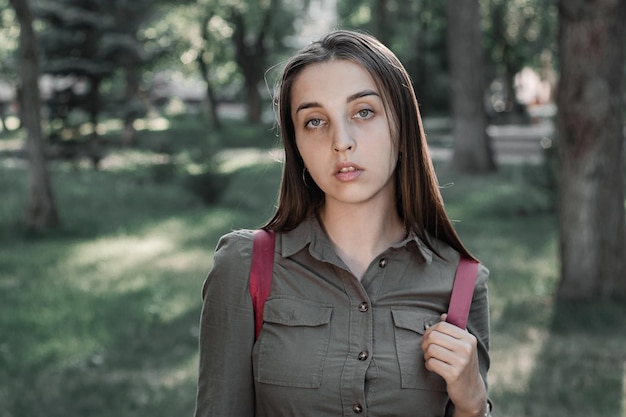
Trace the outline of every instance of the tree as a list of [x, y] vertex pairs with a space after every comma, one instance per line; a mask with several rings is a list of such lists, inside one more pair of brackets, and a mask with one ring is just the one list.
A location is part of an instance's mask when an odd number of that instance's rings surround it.
[[447, 0], [447, 47], [450, 66], [451, 97], [454, 128], [454, 151], [451, 163], [452, 168], [457, 171], [473, 173], [494, 171], [496, 167], [489, 139], [486, 133], [486, 117], [483, 104], [484, 84], [484, 69], [480, 20], [479, 5], [477, 0]]
[[206, 96], [209, 106], [210, 117], [214, 127], [218, 130], [222, 130], [222, 123], [217, 110], [218, 102], [211, 76], [211, 68], [210, 59], [211, 53], [209, 50], [211, 43], [211, 34], [209, 27], [211, 19], [215, 17], [212, 13], [202, 16], [200, 24], [202, 44], [196, 59], [200, 73], [206, 85]]
[[152, 68], [181, 74], [195, 79], [199, 76], [205, 83], [204, 93], [207, 106], [207, 115], [213, 128], [217, 130], [222, 129], [222, 123], [218, 108], [221, 101], [235, 99], [235, 95], [242, 91], [242, 76], [238, 70], [232, 40], [233, 28], [225, 18], [228, 4], [223, 4], [217, 0], [190, 0], [189, 4], [179, 2], [167, 8], [165, 13], [157, 20], [146, 26], [142, 31], [142, 38], [146, 38], [148, 51], [159, 50], [163, 45], [167, 45], [167, 54], [158, 53], [159, 59], [155, 60]]
[[200, 26], [199, 35], [194, 42], [196, 61], [200, 74], [206, 85], [206, 98], [209, 105], [209, 113], [213, 126], [219, 130], [222, 128], [222, 123], [217, 110], [218, 104], [218, 99], [214, 80], [215, 74], [224, 62], [229, 60], [227, 48], [224, 47], [224, 33], [228, 36], [232, 36], [232, 31], [224, 19], [220, 16], [214, 4], [204, 4], [201, 0], [197, 6], [199, 10], [197, 14]]
[[9, 0], [20, 26], [19, 55], [19, 62], [21, 70], [21, 101], [23, 122], [28, 134], [26, 145], [29, 164], [29, 195], [26, 213], [26, 225], [28, 229], [39, 231], [57, 226], [59, 222], [58, 216], [47, 169], [42, 135], [40, 114], [41, 110], [39, 84], [39, 61], [37, 39], [32, 25], [33, 17], [27, 0]]
[[447, 112], [449, 103], [447, 99], [448, 81], [445, 52], [445, 2], [438, 0], [404, 1], [380, 0], [338, 0], [337, 5], [338, 19], [342, 27], [359, 30], [371, 33], [386, 44], [400, 59], [411, 77], [423, 114]]
[[122, 142], [128, 145], [135, 144], [133, 123], [145, 109], [142, 101], [139, 97], [143, 67], [154, 58], [154, 54], [162, 53], [162, 49], [153, 49], [148, 52], [147, 39], [140, 38], [140, 29], [154, 18], [158, 8], [169, 0], [48, 0], [39, 3], [35, 11], [42, 23], [42, 47], [45, 59], [42, 72], [67, 80], [76, 81], [64, 89], [57, 91], [48, 104], [51, 109], [51, 117], [62, 121], [64, 130], [68, 131], [68, 113], [73, 110], [80, 110], [86, 113], [92, 126], [92, 157], [96, 163], [99, 156], [98, 137], [96, 127], [102, 112], [109, 110], [112, 115], [123, 119]]
[[15, 91], [13, 87], [17, 76], [16, 63], [15, 63], [18, 40], [13, 34], [16, 30], [17, 24], [14, 17], [14, 10], [8, 4], [8, 0], [0, 0], [0, 130], [5, 131], [9, 129], [5, 120], [10, 110], [15, 98]]
[[104, 13], [105, 8], [95, 0], [83, 2], [76, 0], [54, 0], [39, 3], [35, 11], [38, 18], [44, 23], [41, 35], [41, 46], [43, 54], [42, 72], [62, 78], [75, 80], [61, 90], [55, 90], [50, 106], [52, 119], [57, 118], [65, 123], [69, 112], [74, 109], [82, 109], [87, 113], [94, 132], [102, 106], [99, 90], [103, 80], [113, 73], [115, 67], [101, 58], [101, 46], [102, 36], [107, 26], [112, 24], [112, 17]]
[[284, 36], [292, 33], [293, 26], [286, 17], [290, 16], [287, 3], [279, 0], [272, 0], [264, 1], [259, 0], [251, 2], [238, 2], [225, 6], [225, 19], [232, 25], [233, 31], [231, 38], [235, 52], [235, 59], [243, 76], [248, 112], [248, 121], [252, 123], [259, 123], [261, 119], [261, 96], [259, 92], [259, 87], [264, 74], [268, 66], [268, 58], [272, 48], [279, 50]]
[[[262, 104], [262, 85], [268, 70], [275, 62], [279, 62], [288, 48], [286, 41], [294, 32], [295, 8], [303, 5], [281, 0], [195, 0], [187, 7], [172, 8], [165, 20], [176, 40], [172, 46], [179, 58], [187, 67], [187, 72], [191, 69], [198, 72], [206, 86], [206, 96], [209, 107], [209, 115], [215, 128], [219, 128], [220, 122], [216, 109], [219, 102], [225, 100], [242, 100], [246, 105], [248, 122], [255, 123], [261, 122]], [[303, 0], [305, 7], [309, 0]]]
[[112, 18], [110, 26], [106, 27], [101, 39], [101, 58], [105, 61], [112, 62], [112, 67], [123, 69], [125, 84], [121, 102], [119, 107], [123, 122], [122, 137], [122, 143], [127, 146], [136, 145], [137, 141], [134, 125], [135, 120], [140, 116], [144, 107], [140, 98], [141, 75], [140, 71], [143, 64], [150, 59], [142, 43], [138, 38], [138, 33], [141, 26], [152, 17], [152, 1], [140, 0], [117, 0], [109, 2]]
[[566, 299], [618, 296], [626, 299], [626, 233], [624, 203], [624, 136], [623, 132], [625, 44], [626, 40], [626, 2], [622, 0], [603, 0], [585, 1], [559, 0], [559, 39], [560, 79], [557, 94], [558, 115], [557, 119], [560, 166], [560, 196], [559, 200], [561, 267], [561, 279], [557, 295]]

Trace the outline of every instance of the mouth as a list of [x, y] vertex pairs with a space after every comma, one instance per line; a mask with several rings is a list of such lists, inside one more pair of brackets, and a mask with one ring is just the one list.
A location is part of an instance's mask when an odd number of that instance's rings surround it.
[[343, 167], [337, 172], [340, 173], [346, 173], [355, 171], [357, 169], [353, 166], [349, 166], [347, 167]]
[[359, 178], [362, 173], [363, 169], [357, 165], [347, 162], [345, 162], [336, 167], [335, 175], [337, 179], [343, 182], [350, 182], [355, 180]]

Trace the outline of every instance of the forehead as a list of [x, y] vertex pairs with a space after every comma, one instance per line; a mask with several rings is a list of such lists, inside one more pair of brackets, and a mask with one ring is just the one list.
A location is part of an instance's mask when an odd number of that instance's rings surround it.
[[334, 60], [310, 64], [305, 67], [296, 77], [292, 86], [291, 93], [292, 103], [304, 99], [309, 100], [313, 99], [318, 100], [325, 98], [331, 99], [344, 97], [365, 89], [373, 90], [379, 92], [378, 86], [371, 75], [363, 65], [349, 60], [338, 59]]

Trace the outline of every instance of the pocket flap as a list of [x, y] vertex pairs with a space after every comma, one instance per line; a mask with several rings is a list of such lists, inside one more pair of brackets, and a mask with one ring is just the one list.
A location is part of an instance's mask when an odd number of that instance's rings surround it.
[[264, 321], [274, 323], [290, 326], [317, 326], [329, 323], [332, 311], [332, 306], [322, 304], [302, 299], [278, 298], [271, 298], [267, 300], [264, 309]]
[[415, 308], [392, 308], [391, 311], [395, 327], [406, 329], [417, 333], [423, 335], [425, 330], [430, 326], [435, 324], [440, 321], [440, 315], [430, 310]]

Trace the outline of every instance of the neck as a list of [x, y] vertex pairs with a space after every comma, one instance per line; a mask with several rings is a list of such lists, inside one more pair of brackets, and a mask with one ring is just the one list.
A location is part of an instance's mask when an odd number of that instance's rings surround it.
[[347, 206], [335, 206], [326, 204], [320, 211], [320, 219], [326, 231], [338, 254], [357, 278], [361, 279], [372, 260], [392, 245], [402, 240], [406, 234], [405, 228], [394, 207], [374, 207], [370, 205], [358, 206], [353, 205]]

